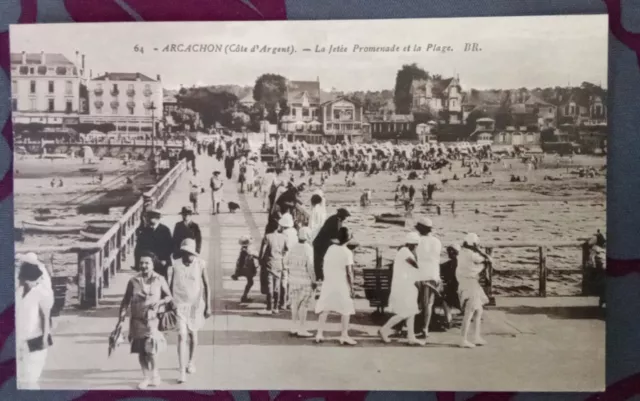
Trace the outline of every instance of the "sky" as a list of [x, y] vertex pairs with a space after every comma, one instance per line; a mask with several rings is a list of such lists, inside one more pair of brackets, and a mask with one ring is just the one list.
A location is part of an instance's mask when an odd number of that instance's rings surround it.
[[[231, 84], [252, 86], [259, 75], [266, 73], [280, 74], [291, 80], [319, 80], [323, 90], [352, 91], [394, 89], [396, 72], [403, 64], [416, 63], [428, 72], [446, 77], [458, 75], [463, 89], [504, 89], [580, 85], [584, 80], [607, 87], [608, 42], [607, 19], [605, 15], [557, 16], [336, 21], [210, 22], [59, 24], [13, 25], [10, 32], [11, 52], [62, 53], [74, 62], [76, 50], [85, 55], [86, 69], [92, 71], [94, 77], [105, 72], [140, 72], [154, 78], [159, 73], [165, 88]], [[203, 44], [222, 45], [223, 52], [162, 52], [165, 47], [173, 45]], [[248, 48], [274, 46], [296, 49], [293, 54], [249, 52], [224, 52], [232, 46]], [[356, 45], [362, 47], [397, 46], [401, 51], [387, 52], [353, 52]], [[328, 49], [329, 45], [346, 47], [347, 53], [316, 52], [316, 47]], [[464, 52], [465, 43], [477, 43], [482, 51]], [[449, 47], [451, 51], [424, 51], [430, 44], [434, 47]], [[135, 46], [143, 49], [143, 53], [134, 51]], [[422, 50], [416, 52], [414, 46], [420, 46]], [[403, 51], [409, 45], [412, 51]]]

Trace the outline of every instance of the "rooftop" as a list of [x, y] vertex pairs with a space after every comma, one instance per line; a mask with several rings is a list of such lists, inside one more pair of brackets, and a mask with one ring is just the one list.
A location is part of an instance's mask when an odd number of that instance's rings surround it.
[[287, 81], [287, 96], [289, 104], [296, 103], [301, 101], [304, 94], [306, 93], [310, 103], [314, 103], [317, 104], [321, 103], [321, 94], [320, 85], [319, 81]]
[[157, 81], [149, 77], [144, 74], [136, 72], [134, 73], [125, 73], [115, 72], [113, 73], [106, 73], [93, 79], [95, 81], [103, 81], [107, 80], [114, 81], [136, 81], [138, 80], [148, 82], [155, 82]]
[[[45, 63], [49, 65], [67, 65], [72, 66], [74, 65], [67, 57], [60, 53], [44, 53], [45, 59]], [[42, 53], [25, 53], [26, 57], [26, 64], [37, 65], [42, 64]], [[22, 64], [22, 53], [11, 53], [10, 56], [11, 64]]]

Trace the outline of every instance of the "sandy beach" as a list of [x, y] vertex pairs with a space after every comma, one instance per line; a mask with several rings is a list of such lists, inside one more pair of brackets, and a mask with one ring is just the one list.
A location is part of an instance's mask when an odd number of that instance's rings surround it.
[[[93, 164], [83, 164], [81, 159], [63, 159], [51, 160], [41, 159], [36, 156], [17, 156], [15, 160], [15, 209], [14, 226], [20, 230], [23, 221], [38, 221], [70, 226], [82, 224], [90, 220], [117, 220], [128, 206], [134, 203], [144, 191], [155, 183], [155, 179], [150, 173], [146, 162], [130, 161], [124, 165], [122, 160], [114, 158], [105, 158]], [[17, 244], [27, 246], [71, 246], [87, 240], [78, 234], [29, 234], [24, 235], [23, 240]], [[56, 254], [54, 255], [42, 255], [43, 260], [51, 262], [55, 275], [75, 277], [77, 269], [76, 254]], [[108, 214], [100, 213], [79, 213], [77, 208], [98, 204], [109, 206]], [[96, 173], [79, 170], [88, 168], [96, 169]], [[101, 183], [97, 180], [100, 173], [104, 176]], [[52, 179], [56, 181], [56, 187], [51, 186]], [[58, 180], [62, 180], [63, 186], [59, 187]]]
[[[465, 232], [476, 232], [484, 243], [495, 242], [527, 243], [580, 241], [599, 230], [606, 235], [606, 193], [605, 170], [593, 178], [582, 178], [571, 172], [583, 167], [594, 167], [599, 171], [607, 163], [604, 157], [574, 155], [573, 160], [546, 154], [544, 160], [537, 170], [527, 171], [527, 166], [518, 159], [505, 159], [506, 168], [502, 163], [491, 164], [491, 174], [480, 178], [462, 178], [467, 169], [461, 167], [461, 162], [455, 161], [451, 171], [443, 169], [441, 173], [414, 180], [408, 180], [406, 171], [402, 182], [397, 181], [398, 174], [384, 172], [368, 177], [363, 173], [357, 173], [355, 187], [346, 187], [343, 173], [331, 176], [323, 188], [327, 199], [329, 215], [339, 207], [346, 207], [352, 215], [347, 222], [362, 247], [356, 252], [356, 264], [374, 267], [375, 246], [381, 249], [385, 264], [390, 263], [396, 247], [409, 229], [375, 222], [374, 215], [385, 213], [404, 213], [403, 208], [393, 206], [396, 185], [413, 185], [416, 189], [416, 206], [413, 212], [413, 219], [424, 214], [433, 220], [436, 234], [441, 240], [444, 247], [461, 242]], [[525, 248], [502, 248], [494, 250], [495, 267], [494, 290], [497, 295], [534, 295], [537, 290], [537, 247]], [[580, 292], [581, 275], [576, 274], [553, 274], [554, 269], [580, 269], [581, 250], [577, 247], [548, 249], [547, 264], [550, 271], [547, 290], [550, 295], [574, 295]], [[434, 195], [434, 203], [440, 206], [442, 214], [438, 215], [435, 207], [428, 208], [422, 205], [421, 187], [430, 182], [437, 184], [438, 188]], [[363, 209], [359, 204], [359, 196], [366, 187], [372, 190], [372, 205]], [[530, 268], [531, 276], [500, 274], [500, 270]], [[317, 173], [311, 190], [305, 191], [305, 204], [309, 205], [310, 194], [321, 182]], [[511, 174], [527, 177], [527, 182], [508, 182]], [[308, 176], [300, 178], [300, 172], [293, 172], [296, 182], [308, 182]], [[545, 176], [552, 176], [559, 181], [544, 180]], [[451, 210], [451, 201], [455, 201], [455, 215]], [[455, 173], [461, 178], [457, 181], [451, 180]], [[495, 179], [493, 184], [485, 183]]]

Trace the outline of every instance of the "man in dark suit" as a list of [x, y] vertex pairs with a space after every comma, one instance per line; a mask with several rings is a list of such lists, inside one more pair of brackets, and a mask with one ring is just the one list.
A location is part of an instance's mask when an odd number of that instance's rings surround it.
[[338, 238], [338, 234], [344, 222], [351, 214], [344, 208], [339, 208], [335, 214], [327, 218], [323, 226], [322, 226], [313, 242], [314, 254], [314, 268], [317, 280], [323, 280], [323, 260], [328, 248], [332, 245], [332, 240]]
[[158, 210], [150, 209], [146, 213], [146, 218], [142, 225], [136, 231], [136, 237], [137, 239], [134, 254], [136, 261], [136, 266], [140, 253], [144, 251], [150, 251], [156, 255], [158, 262], [154, 269], [159, 274], [167, 279], [167, 270], [171, 263], [171, 256], [173, 249], [173, 241], [171, 231], [167, 226], [160, 223], [161, 214]]
[[173, 256], [175, 260], [181, 256], [180, 248], [184, 239], [190, 238], [195, 240], [196, 246], [196, 252], [200, 255], [202, 241], [202, 237], [200, 227], [192, 219], [193, 210], [188, 205], [181, 210], [182, 221], [176, 223], [173, 232]]

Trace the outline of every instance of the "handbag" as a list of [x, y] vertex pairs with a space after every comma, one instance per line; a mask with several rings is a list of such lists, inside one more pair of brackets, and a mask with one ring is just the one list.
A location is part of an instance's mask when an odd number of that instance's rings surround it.
[[158, 317], [159, 321], [158, 328], [159, 331], [164, 332], [175, 330], [177, 326], [177, 313], [175, 309], [172, 304], [168, 304], [163, 311], [158, 312]]
[[47, 344], [45, 347], [45, 340], [44, 335], [30, 339], [27, 340], [27, 345], [30, 353], [31, 352], [40, 351], [53, 345], [52, 337], [49, 333], [46, 343]]

